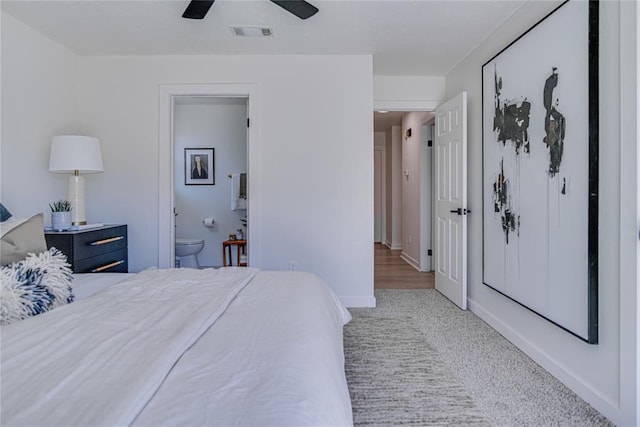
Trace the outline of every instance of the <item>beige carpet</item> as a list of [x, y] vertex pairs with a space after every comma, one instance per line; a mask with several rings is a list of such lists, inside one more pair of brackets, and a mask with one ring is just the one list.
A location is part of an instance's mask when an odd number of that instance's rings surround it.
[[[347, 376], [351, 389], [356, 425], [395, 425], [402, 424], [425, 425], [453, 425], [458, 418], [461, 425], [481, 423], [482, 417], [494, 426], [613, 426], [608, 420], [471, 312], [459, 309], [435, 290], [375, 290], [378, 308], [349, 309], [354, 317], [353, 323], [345, 326], [345, 351]], [[453, 396], [460, 396], [460, 403], [441, 393], [450, 387]]]
[[353, 406], [354, 422], [355, 426], [391, 426], [404, 425], [427, 426], [458, 426], [463, 425], [490, 426], [483, 417], [467, 391], [445, 366], [438, 354], [425, 343], [419, 330], [412, 326], [412, 322], [408, 319], [357, 314], [345, 328], [345, 369]]

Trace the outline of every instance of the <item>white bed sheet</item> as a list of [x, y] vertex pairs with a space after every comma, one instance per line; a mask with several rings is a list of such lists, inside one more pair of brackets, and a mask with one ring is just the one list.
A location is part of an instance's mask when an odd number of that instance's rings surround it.
[[343, 326], [352, 316], [318, 276], [302, 272], [260, 272], [232, 303], [226, 313], [183, 357], [167, 378], [163, 386], [133, 424], [144, 426], [172, 425], [179, 426], [201, 426], [208, 425], [231, 426], [339, 426], [352, 425], [352, 409], [344, 371]]
[[182, 355], [223, 315], [231, 302], [258, 272], [254, 269], [226, 269], [209, 271], [186, 269], [182, 270], [146, 270], [91, 297], [12, 324], [2, 328], [2, 351], [1, 358], [2, 376], [1, 401], [3, 425], [108, 426], [129, 425], [153, 396]]
[[101, 291], [134, 275], [134, 273], [82, 273], [78, 274], [74, 274], [73, 283], [73, 293], [75, 302], [87, 298]]
[[[19, 363], [3, 363], [2, 422], [14, 420], [11, 424], [118, 425], [228, 425], [329, 426], [352, 425], [351, 405], [345, 377], [341, 327], [351, 319], [349, 313], [327, 286], [317, 276], [300, 272], [258, 272], [227, 306], [223, 315], [183, 353], [177, 357], [174, 365], [162, 375], [159, 384], [141, 387], [137, 371], [160, 355], [167, 345], [161, 338], [150, 354], [134, 355], [130, 370], [115, 369], [113, 374], [99, 370], [101, 364], [112, 365], [115, 357], [127, 352], [119, 348], [109, 350], [107, 358], [95, 359], [96, 351], [82, 350], [88, 353], [80, 358], [86, 372], [75, 372], [56, 381], [45, 380], [47, 390], [37, 380], [51, 370], [68, 369], [70, 358], [57, 356], [52, 348], [46, 348], [47, 358], [54, 362], [52, 367], [38, 361], [41, 366], [24, 366], [28, 373], [25, 378], [15, 371], [22, 368]], [[3, 337], [3, 362], [25, 349], [36, 355], [31, 327], [43, 322], [33, 318], [19, 323]], [[115, 275], [92, 275], [78, 278], [76, 286], [82, 304], [106, 305], [113, 290], [99, 291], [110, 282], [119, 281]], [[84, 388], [82, 377], [95, 379], [96, 375], [102, 380], [95, 382], [97, 389], [83, 391], [98, 403], [91, 408], [84, 407], [75, 389], [68, 395], [61, 394], [68, 386], [68, 378], [77, 379]], [[137, 400], [130, 393], [131, 384], [137, 385], [147, 397], [135, 405], [137, 411], [122, 417], [122, 408], [115, 396]], [[176, 313], [168, 310], [160, 316], [172, 316], [173, 321], [185, 315], [184, 307]], [[56, 309], [40, 319], [60, 317]], [[148, 325], [137, 327], [140, 334], [146, 335]], [[30, 412], [36, 418], [17, 416], [25, 411]], [[21, 342], [20, 333], [28, 334], [27, 343]], [[126, 290], [128, 281], [113, 287]], [[249, 273], [251, 269], [227, 269]], [[24, 385], [35, 387], [34, 394]], [[75, 316], [75, 323], [85, 319]]]

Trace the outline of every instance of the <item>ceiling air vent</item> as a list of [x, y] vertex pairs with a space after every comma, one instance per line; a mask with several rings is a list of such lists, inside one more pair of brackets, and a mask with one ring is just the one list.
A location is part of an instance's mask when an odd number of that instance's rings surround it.
[[229, 27], [234, 35], [240, 37], [267, 37], [273, 34], [272, 30], [270, 28], [258, 27]]

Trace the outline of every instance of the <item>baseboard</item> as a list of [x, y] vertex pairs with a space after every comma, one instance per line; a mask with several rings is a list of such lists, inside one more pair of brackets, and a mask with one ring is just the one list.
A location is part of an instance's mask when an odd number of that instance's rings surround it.
[[340, 301], [347, 307], [357, 308], [360, 307], [376, 307], [376, 301], [375, 296], [339, 296]]
[[416, 260], [411, 257], [404, 252], [401, 253], [401, 258], [418, 271], [421, 271], [419, 261]]
[[621, 414], [617, 403], [612, 401], [576, 376], [568, 369], [536, 345], [501, 320], [485, 309], [479, 304], [471, 299], [467, 299], [469, 310], [475, 314], [507, 339], [548, 372], [615, 424], [619, 426]]
[[402, 245], [399, 243], [392, 243], [387, 241], [384, 245], [389, 249], [392, 250], [400, 250], [402, 249]]

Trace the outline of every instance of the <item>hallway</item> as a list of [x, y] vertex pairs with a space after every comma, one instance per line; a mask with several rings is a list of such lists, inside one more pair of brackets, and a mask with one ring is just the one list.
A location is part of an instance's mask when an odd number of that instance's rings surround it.
[[406, 262], [400, 256], [401, 250], [390, 250], [384, 245], [379, 243], [375, 243], [374, 258], [374, 289], [434, 289], [434, 276], [433, 272], [419, 272]]

